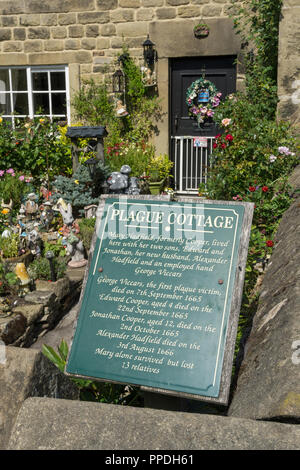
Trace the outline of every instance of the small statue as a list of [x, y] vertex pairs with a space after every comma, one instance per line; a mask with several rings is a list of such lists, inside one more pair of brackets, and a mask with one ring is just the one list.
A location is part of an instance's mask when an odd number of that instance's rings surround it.
[[107, 182], [109, 186], [109, 193], [120, 194], [140, 194], [138, 183], [138, 178], [134, 177], [129, 177], [130, 173], [131, 173], [131, 169], [129, 165], [123, 165], [120, 170], [120, 172], [112, 172], [110, 176], [108, 177]]
[[47, 201], [40, 206], [41, 211], [42, 210], [40, 218], [42, 223], [46, 230], [47, 231], [49, 230], [51, 223], [54, 217], [54, 213], [52, 209], [52, 204], [48, 201]]
[[69, 260], [68, 266], [72, 268], [76, 268], [85, 266], [88, 262], [85, 258], [85, 251], [83, 243], [72, 231], [68, 237], [67, 236], [66, 243], [67, 241], [66, 248], [67, 254], [72, 256], [72, 258], [70, 262]]
[[27, 236], [27, 243], [28, 247], [32, 254], [38, 257], [41, 255], [41, 247], [42, 241], [38, 230], [39, 226], [39, 224], [35, 222], [33, 230], [31, 230]]
[[33, 220], [37, 214], [38, 212], [38, 205], [36, 202], [36, 194], [34, 193], [30, 193], [29, 195], [28, 193], [27, 199], [25, 205], [25, 212], [27, 217], [29, 217], [29, 220]]
[[129, 114], [126, 109], [126, 108], [125, 104], [124, 106], [121, 100], [117, 100], [116, 105], [116, 112], [117, 116], [122, 117], [127, 116]]

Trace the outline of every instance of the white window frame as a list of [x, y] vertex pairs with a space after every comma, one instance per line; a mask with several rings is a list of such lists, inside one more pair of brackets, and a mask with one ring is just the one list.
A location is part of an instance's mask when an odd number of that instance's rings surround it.
[[[43, 116], [47, 116], [52, 122], [54, 118], [59, 118], [66, 119], [70, 126], [70, 102], [69, 79], [69, 67], [66, 65], [59, 65], [57, 66], [1, 66], [0, 70], [8, 70], [10, 91], [2, 91], [0, 92], [9, 95], [11, 109], [13, 109], [13, 95], [19, 93], [26, 93], [28, 97], [28, 115], [12, 114], [2, 114], [2, 117], [10, 119], [14, 128], [15, 126], [15, 120], [19, 118], [28, 118], [32, 119], [41, 115], [34, 114], [33, 98], [34, 94], [43, 93], [49, 93], [49, 114], [43, 114]], [[12, 70], [14, 69], [20, 70], [21, 69], [26, 70], [27, 82], [27, 91], [22, 90], [16, 91], [12, 89]], [[66, 114], [52, 114], [52, 101], [50, 98], [52, 93], [65, 93], [66, 97]], [[48, 81], [49, 89], [45, 91], [34, 91], [32, 85], [32, 73], [36, 72], [46, 72], [48, 75]], [[52, 90], [51, 87], [50, 73], [54, 71], [65, 73], [65, 90]]]

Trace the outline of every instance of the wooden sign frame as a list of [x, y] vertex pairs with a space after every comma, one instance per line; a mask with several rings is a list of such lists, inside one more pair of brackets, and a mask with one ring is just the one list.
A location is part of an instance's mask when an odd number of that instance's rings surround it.
[[[248, 248], [254, 205], [251, 203], [224, 201], [215, 201], [192, 197], [176, 197], [176, 202], [210, 205], [212, 204], [220, 206], [226, 210], [226, 206], [243, 206], [243, 217], [240, 230], [239, 244], [237, 248], [237, 254], [233, 286], [227, 328], [224, 350], [224, 354], [220, 382], [219, 392], [217, 397], [213, 397], [190, 393], [186, 393], [182, 391], [153, 387], [143, 384], [132, 383], [136, 386], [140, 385], [142, 390], [149, 392], [154, 392], [167, 395], [193, 399], [224, 405], [228, 403], [231, 380], [232, 367], [240, 309], [242, 298], [246, 264], [248, 252]], [[95, 232], [92, 240], [89, 258], [83, 282], [83, 286], [79, 303], [78, 316], [79, 316], [86, 290], [90, 269], [97, 240], [97, 236], [106, 201], [117, 198], [121, 201], [127, 200], [134, 203], [134, 200], [149, 202], [156, 201], [166, 202], [170, 201], [169, 196], [150, 196], [141, 195], [137, 196], [113, 195], [102, 195], [97, 211]], [[66, 374], [73, 377], [84, 378], [97, 381], [116, 383], [129, 383], [109, 379], [76, 374], [67, 370], [72, 349], [77, 323], [75, 322], [73, 337], [67, 363]]]

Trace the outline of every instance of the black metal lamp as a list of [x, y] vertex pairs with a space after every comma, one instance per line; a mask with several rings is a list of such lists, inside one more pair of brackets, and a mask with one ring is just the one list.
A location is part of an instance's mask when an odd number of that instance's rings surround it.
[[112, 79], [112, 83], [113, 93], [123, 93], [124, 91], [124, 86], [125, 82], [124, 81], [124, 75], [121, 69], [117, 69], [114, 73]]
[[148, 34], [147, 38], [142, 45], [143, 47], [143, 53], [145, 64], [147, 64], [148, 67], [152, 67], [157, 58], [157, 53], [154, 46], [156, 45], [150, 40], [149, 36]]
[[95, 174], [96, 166], [98, 162], [98, 160], [93, 157], [92, 157], [85, 161], [86, 165], [87, 164], [89, 172], [91, 179], [93, 179]]

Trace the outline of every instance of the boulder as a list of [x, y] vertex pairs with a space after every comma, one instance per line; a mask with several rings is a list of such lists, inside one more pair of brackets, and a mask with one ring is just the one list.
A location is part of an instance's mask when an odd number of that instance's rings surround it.
[[71, 380], [62, 373], [40, 352], [36, 350], [0, 345], [1, 349], [0, 374], [0, 449], [5, 449], [18, 412], [24, 401], [29, 397], [52, 397], [59, 398], [78, 399], [78, 388], [73, 384]]

